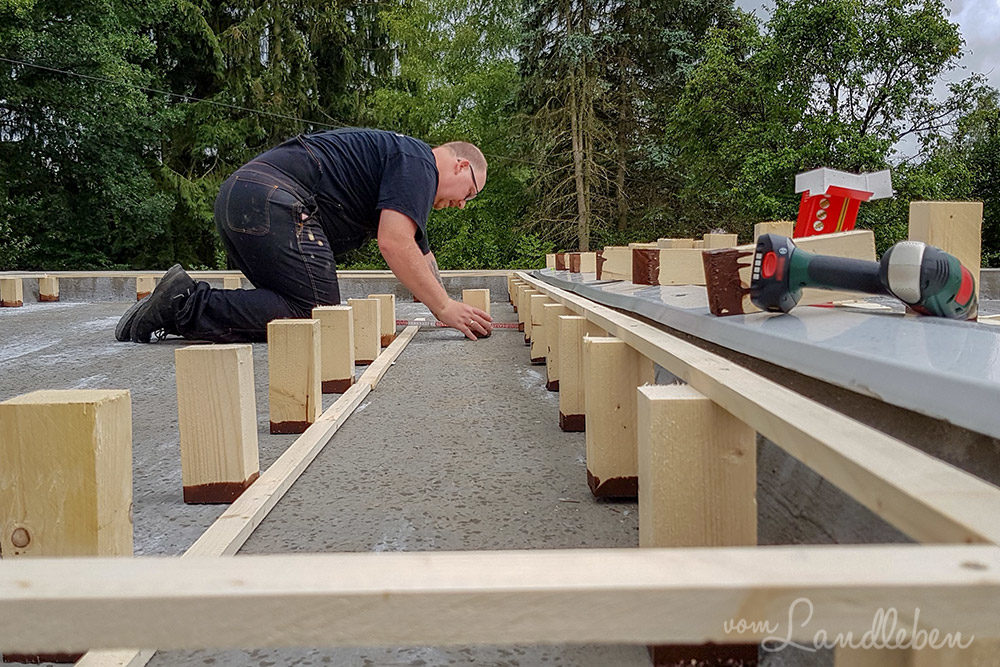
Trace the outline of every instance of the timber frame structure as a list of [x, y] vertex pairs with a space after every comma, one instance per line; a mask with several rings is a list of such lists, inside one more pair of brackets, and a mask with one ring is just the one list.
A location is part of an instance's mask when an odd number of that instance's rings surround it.
[[[914, 641], [916, 626], [976, 638], [967, 651], [946, 648], [921, 657], [920, 664], [970, 664], [994, 656], [1000, 639], [1000, 488], [639, 319], [545, 283], [529, 272], [504, 272], [511, 287], [536, 290], [674, 375], [922, 545], [642, 548], [562, 551], [384, 553], [231, 557], [333, 434], [375, 386], [417, 331], [408, 327], [352, 386], [263, 474], [182, 557], [7, 559], [0, 565], [0, 652], [88, 651], [92, 649], [158, 647], [163, 649], [408, 644], [601, 642], [603, 643], [677, 644], [813, 641], [817, 627], [830, 637], [871, 631], [873, 616], [889, 607], [901, 610], [899, 641]], [[94, 650], [79, 665], [145, 665], [153, 650]], [[815, 606], [809, 626], [787, 627], [789, 608], [803, 597]], [[838, 650], [838, 664], [863, 664], [865, 652]], [[910, 664], [904, 651], [882, 654], [877, 664]], [[750, 624], [728, 627], [725, 620], [746, 619]], [[272, 619], [264, 633], [253, 619]]]

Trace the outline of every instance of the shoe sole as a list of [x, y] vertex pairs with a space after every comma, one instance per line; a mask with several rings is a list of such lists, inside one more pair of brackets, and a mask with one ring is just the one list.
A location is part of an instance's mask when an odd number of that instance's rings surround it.
[[131, 327], [137, 312], [142, 307], [149, 297], [147, 296], [140, 300], [137, 300], [121, 317], [116, 327], [115, 334], [117, 341], [122, 342], [129, 342], [131, 339]]

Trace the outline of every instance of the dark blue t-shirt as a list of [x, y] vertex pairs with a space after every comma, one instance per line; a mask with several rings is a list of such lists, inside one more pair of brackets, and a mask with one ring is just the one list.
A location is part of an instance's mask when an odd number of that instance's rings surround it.
[[320, 219], [336, 255], [359, 247], [377, 234], [381, 209], [391, 209], [410, 217], [417, 225], [415, 239], [424, 254], [430, 252], [425, 228], [437, 189], [438, 175], [434, 156], [429, 145], [419, 140], [393, 132], [368, 129], [347, 128], [296, 137], [256, 158], [282, 170], [311, 192], [316, 200]]

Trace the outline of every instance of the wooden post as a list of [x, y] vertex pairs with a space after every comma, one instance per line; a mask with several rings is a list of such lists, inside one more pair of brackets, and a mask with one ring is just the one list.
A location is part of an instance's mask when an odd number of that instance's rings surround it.
[[184, 502], [190, 504], [231, 503], [259, 477], [258, 443], [252, 348], [249, 344], [190, 345], [175, 351], [176, 378]]
[[530, 287], [526, 287], [519, 292], [518, 315], [519, 322], [523, 324], [524, 338], [525, 345], [530, 345], [531, 337], [531, 319], [530, 298], [534, 295], [541, 294], [541, 292]]
[[463, 289], [463, 303], [471, 305], [484, 311], [491, 316], [490, 301], [490, 293], [489, 289]]
[[6, 277], [0, 279], [0, 307], [21, 307], [23, 304], [23, 292], [22, 279], [19, 277]]
[[[752, 546], [757, 544], [756, 467], [755, 431], [688, 385], [639, 386], [637, 392], [639, 539], [640, 547], [703, 547]], [[650, 646], [653, 665], [696, 664], [723, 664], [729, 659], [735, 664], [757, 664], [758, 644], [673, 644]]]
[[755, 431], [688, 385], [641, 386], [638, 390], [639, 539], [641, 547], [732, 546], [757, 545]]
[[636, 497], [638, 482], [636, 424], [636, 387], [654, 382], [654, 367], [651, 361], [616, 337], [587, 337], [583, 338], [583, 377], [585, 385], [587, 480], [594, 497]]
[[756, 223], [754, 227], [754, 244], [762, 234], [776, 234], [791, 238], [794, 231], [794, 221], [773, 221], [769, 222]]
[[558, 370], [559, 376], [559, 423], [561, 430], [569, 432], [582, 432], [586, 430], [585, 401], [586, 390], [583, 375], [583, 340], [586, 335], [598, 336], [605, 334], [598, 326], [588, 321], [583, 316], [561, 315], [557, 318], [559, 322], [559, 344]]
[[144, 276], [140, 276], [136, 278], [136, 297], [138, 301], [152, 293], [155, 288], [157, 280], [156, 276], [148, 275]]
[[132, 434], [130, 393], [126, 390], [43, 390], [25, 394], [0, 403], [0, 521], [0, 550], [4, 558], [19, 556], [132, 556], [133, 550], [131, 510], [132, 498]]
[[381, 350], [380, 339], [381, 319], [378, 299], [348, 299], [348, 303], [353, 309], [355, 360], [357, 364], [366, 365], [372, 363], [378, 356]]
[[376, 299], [379, 303], [379, 331], [380, 347], [386, 347], [393, 342], [396, 335], [396, 307], [395, 294], [369, 294], [368, 299]]
[[546, 351], [546, 332], [543, 319], [543, 308], [545, 304], [553, 302], [550, 298], [543, 294], [533, 294], [530, 298], [530, 315], [531, 325], [530, 329], [531, 333], [530, 346], [530, 360], [532, 364], [544, 364]]
[[543, 322], [547, 334], [545, 338], [546, 346], [545, 356], [546, 362], [546, 388], [550, 391], [559, 391], [558, 361], [559, 351], [559, 315], [570, 315], [572, 311], [558, 303], [545, 303], [543, 307]]
[[49, 276], [45, 276], [38, 279], [39, 297], [39, 302], [59, 302], [59, 283], [57, 277]]
[[983, 210], [983, 202], [944, 202], [911, 202], [909, 214], [909, 230], [908, 239], [920, 241], [939, 248], [953, 255], [971, 272], [976, 283], [976, 294], [978, 299], [981, 261], [981, 241]]
[[320, 321], [321, 355], [321, 389], [324, 394], [345, 392], [355, 383], [355, 356], [353, 314], [351, 306], [317, 306], [312, 311], [312, 317]]
[[269, 378], [270, 431], [274, 434], [302, 433], [318, 418], [322, 411], [322, 396], [320, 380], [320, 322], [314, 319], [284, 319], [271, 321], [268, 325], [268, 356]]
[[223, 289], [230, 290], [242, 289], [242, 276], [223, 276]]

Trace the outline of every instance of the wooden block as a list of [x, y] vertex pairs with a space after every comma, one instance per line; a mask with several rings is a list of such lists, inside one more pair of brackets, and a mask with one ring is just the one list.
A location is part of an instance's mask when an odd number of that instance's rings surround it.
[[387, 347], [394, 339], [396, 335], [396, 303], [394, 294], [369, 294], [367, 298], [379, 300], [379, 335], [381, 347]]
[[629, 243], [628, 247], [631, 249], [654, 249], [658, 247], [658, 242], [632, 242], [634, 243]]
[[632, 280], [632, 249], [626, 246], [607, 246], [601, 252], [602, 260], [599, 264], [600, 270], [596, 278], [606, 280]]
[[939, 248], [953, 255], [971, 272], [976, 283], [976, 294], [978, 299], [981, 261], [981, 241], [983, 210], [983, 202], [910, 202], [908, 240], [920, 241]]
[[633, 272], [632, 283], [646, 285], [705, 285], [705, 275], [701, 250], [690, 248], [675, 248], [671, 249], [633, 249]]
[[637, 387], [654, 382], [654, 364], [617, 337], [587, 337], [583, 338], [583, 379], [585, 386], [587, 480], [594, 497], [636, 497], [638, 483], [637, 444]]
[[136, 278], [136, 297], [138, 301], [152, 293], [155, 288], [157, 280], [156, 276], [149, 275], [145, 276], [140, 276]]
[[735, 247], [738, 243], [736, 234], [720, 233], [706, 233], [703, 237], [703, 249], [723, 248]]
[[133, 555], [132, 505], [132, 434], [130, 393], [126, 390], [41, 390], [0, 402], [0, 530], [0, 551], [5, 559], [18, 556], [45, 557], [78, 556], [129, 556]]
[[379, 355], [381, 349], [380, 340], [381, 316], [378, 299], [348, 299], [348, 304], [353, 308], [354, 339], [355, 349], [355, 363], [363, 365], [372, 363]]
[[546, 304], [554, 302], [547, 296], [540, 294], [535, 294], [530, 297], [531, 320], [530, 359], [532, 364], [546, 364], [546, 330], [544, 324], [544, 313], [543, 309]]
[[49, 276], [38, 278], [39, 296], [39, 302], [59, 302], [59, 283], [57, 277]]
[[223, 276], [223, 289], [230, 290], [242, 289], [242, 276]]
[[190, 345], [175, 351], [176, 378], [184, 502], [191, 504], [216, 503], [231, 503], [259, 477], [258, 442], [252, 349], [250, 344]]
[[546, 268], [555, 270], [556, 266], [556, 257], [555, 253], [547, 253], [546, 256]]
[[0, 307], [21, 307], [23, 304], [23, 290], [22, 279], [19, 277], [6, 277], [0, 279]]
[[531, 297], [542, 293], [537, 290], [527, 287], [520, 292], [519, 299], [519, 303], [518, 318], [520, 323], [523, 324], [524, 338], [525, 345], [530, 345], [531, 337], [531, 328], [532, 326], [530, 302]]
[[693, 243], [692, 247], [702, 249], [705, 247], [704, 240], [694, 240]]
[[577, 253], [569, 253], [570, 266], [569, 270], [574, 273], [596, 273], [597, 269], [597, 252], [579, 252]]
[[769, 222], [756, 223], [754, 227], [754, 244], [761, 235], [771, 233], [791, 238], [793, 236], [795, 221], [771, 221]]
[[688, 385], [641, 386], [638, 390], [639, 539], [641, 547], [722, 546], [744, 546], [757, 544], [756, 471], [755, 431]]
[[351, 306], [317, 306], [312, 311], [312, 317], [320, 321], [321, 355], [321, 393], [344, 393], [355, 383], [355, 357], [353, 312]]
[[569, 264], [568, 253], [556, 253], [555, 260], [556, 266], [556, 270], [560, 271], [564, 271], [569, 270]]
[[267, 332], [268, 346], [270, 432], [274, 434], [301, 433], [318, 418], [322, 411], [321, 374], [320, 370], [321, 346], [320, 322], [315, 319], [284, 319], [270, 321]]
[[558, 367], [559, 333], [559, 315], [570, 315], [572, 311], [558, 303], [551, 302], [543, 305], [543, 322], [547, 334], [545, 338], [546, 344], [545, 358], [546, 362], [546, 388], [550, 391], [559, 391]]
[[490, 302], [490, 289], [463, 289], [463, 303], [471, 305], [487, 313], [487, 315], [491, 315]]
[[694, 239], [668, 238], [659, 238], [656, 243], [656, 247], [663, 249], [684, 248], [694, 248]]
[[586, 393], [583, 375], [583, 340], [586, 335], [598, 336], [603, 334], [603, 330], [582, 316], [568, 315], [559, 315], [558, 320], [558, 338], [559, 356], [557, 360], [559, 379], [559, 423], [561, 430], [569, 432], [583, 432], [586, 426], [585, 397]]

